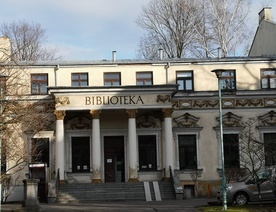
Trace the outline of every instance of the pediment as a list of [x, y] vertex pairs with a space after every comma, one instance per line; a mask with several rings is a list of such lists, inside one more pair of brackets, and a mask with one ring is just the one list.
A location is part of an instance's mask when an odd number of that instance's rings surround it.
[[[227, 113], [222, 116], [222, 123], [224, 127], [238, 127], [242, 126], [242, 125], [241, 121], [242, 117], [236, 115], [230, 112]], [[216, 118], [219, 123], [219, 118], [220, 117]]]
[[267, 113], [262, 116], [259, 116], [258, 118], [260, 122], [260, 125], [263, 126], [276, 126], [276, 112], [272, 110], [271, 111]]
[[198, 127], [197, 122], [198, 122], [200, 118], [194, 116], [188, 113], [186, 113], [174, 119], [175, 122], [177, 123], [178, 127]]

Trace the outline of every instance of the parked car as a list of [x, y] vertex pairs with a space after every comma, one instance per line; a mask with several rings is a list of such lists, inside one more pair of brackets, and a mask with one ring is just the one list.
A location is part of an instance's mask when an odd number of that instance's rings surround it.
[[[248, 203], [249, 202], [259, 201], [258, 192], [257, 181], [261, 182], [260, 187], [261, 200], [264, 201], [276, 201], [276, 174], [275, 169], [265, 169], [261, 171], [260, 170], [257, 174], [258, 176], [258, 180], [254, 179], [251, 175], [248, 175], [239, 181], [237, 182], [229, 183], [226, 185], [227, 201], [228, 204], [233, 204], [244, 205]], [[222, 194], [222, 190], [220, 189], [217, 194], [217, 198], [220, 203], [223, 199]]]

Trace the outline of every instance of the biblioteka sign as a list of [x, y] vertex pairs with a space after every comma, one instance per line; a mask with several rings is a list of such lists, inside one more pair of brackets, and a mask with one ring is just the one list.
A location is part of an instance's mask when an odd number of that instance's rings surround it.
[[147, 95], [81, 95], [59, 96], [56, 97], [56, 108], [60, 110], [72, 110], [78, 109], [80, 110], [89, 109], [110, 108], [108, 109], [115, 108], [124, 108], [122, 109], [131, 108], [151, 108], [155, 106], [167, 106], [165, 107], [171, 106], [170, 95], [163, 95], [149, 94]]

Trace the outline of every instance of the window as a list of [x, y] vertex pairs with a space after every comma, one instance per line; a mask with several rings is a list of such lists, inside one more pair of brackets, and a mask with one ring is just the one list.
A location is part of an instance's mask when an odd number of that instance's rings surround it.
[[197, 169], [197, 158], [196, 135], [180, 135], [178, 136], [179, 148], [179, 160], [180, 168], [181, 170], [186, 169]]
[[224, 134], [223, 136], [224, 154], [224, 164], [226, 168], [238, 168], [240, 167], [239, 154], [239, 135], [237, 134]]
[[104, 73], [104, 85], [107, 86], [117, 86], [121, 85], [121, 77], [120, 73]]
[[31, 93], [34, 94], [47, 94], [48, 78], [48, 74], [31, 74]]
[[276, 133], [264, 133], [264, 142], [265, 160], [265, 165], [268, 166], [272, 166], [276, 165]]
[[89, 172], [90, 170], [90, 138], [88, 137], [72, 137], [72, 171], [75, 172]]
[[139, 149], [139, 169], [142, 170], [146, 171], [149, 170], [157, 170], [157, 163], [156, 144], [156, 136], [154, 135], [140, 135], [139, 137], [138, 135]]
[[227, 70], [223, 72], [222, 71], [222, 75], [220, 79], [220, 83], [221, 89], [225, 91], [234, 90], [236, 89], [235, 75], [235, 71], [233, 70]]
[[89, 86], [88, 85], [88, 74], [86, 73], [72, 73], [71, 78], [72, 76], [72, 86], [81, 87]]
[[46, 163], [49, 168], [49, 139], [47, 138], [33, 138], [32, 141], [32, 163]]
[[137, 72], [136, 75], [136, 84], [139, 85], [153, 85], [153, 81], [152, 72]]
[[176, 82], [179, 86], [178, 89], [184, 91], [193, 91], [194, 87], [193, 89], [193, 72], [191, 71], [179, 71], [177, 72], [176, 73], [177, 77], [176, 75], [177, 80], [176, 78]]
[[276, 87], [276, 69], [264, 69], [262, 70], [261, 71], [261, 88], [264, 89], [275, 89]]

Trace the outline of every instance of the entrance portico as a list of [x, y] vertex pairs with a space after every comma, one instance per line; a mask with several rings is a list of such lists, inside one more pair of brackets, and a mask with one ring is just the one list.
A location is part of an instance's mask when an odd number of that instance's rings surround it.
[[[115, 167], [114, 170], [121, 170], [122, 178], [126, 181], [139, 181], [139, 156], [137, 126], [137, 117], [143, 116], [158, 111], [158, 118], [164, 121], [163, 128], [158, 129], [163, 131], [164, 137], [158, 136], [156, 143], [158, 147], [159, 154], [157, 170], [162, 171], [165, 167], [165, 172], [162, 177], [169, 178], [169, 166], [174, 167], [172, 127], [172, 123], [171, 115], [172, 109], [171, 97], [177, 89], [177, 85], [158, 85], [154, 86], [130, 86], [108, 87], [49, 87], [49, 92], [55, 97], [56, 107], [55, 113], [57, 118], [56, 125], [56, 157], [55, 170], [60, 170], [60, 180], [69, 180], [66, 174], [74, 172], [72, 168], [65, 162], [70, 153], [69, 161], [72, 161], [72, 149], [69, 151], [69, 145], [73, 149], [71, 136], [68, 142], [65, 140], [67, 129], [64, 125], [69, 126], [67, 122], [73, 114], [92, 121], [84, 125], [86, 134], [90, 130], [91, 145], [86, 147], [91, 149], [89, 163], [85, 164], [79, 164], [83, 166], [78, 168], [81, 170], [91, 170], [91, 182], [96, 183], [107, 182], [107, 167]], [[108, 158], [105, 148], [104, 132], [111, 135], [121, 136], [123, 140], [119, 145], [123, 150], [122, 154], [116, 153], [116, 159], [114, 155]], [[156, 126], [147, 123], [142, 126], [149, 129], [151, 134], [157, 130]], [[83, 129], [79, 127], [75, 129], [80, 134]], [[162, 147], [161, 139], [165, 139], [165, 146]], [[90, 114], [90, 116], [82, 117], [83, 113]], [[146, 168], [154, 167], [150, 162]], [[116, 166], [112, 166], [112, 162], [117, 163]], [[74, 134], [74, 129], [69, 132]], [[165, 164], [162, 163], [164, 157]]]

